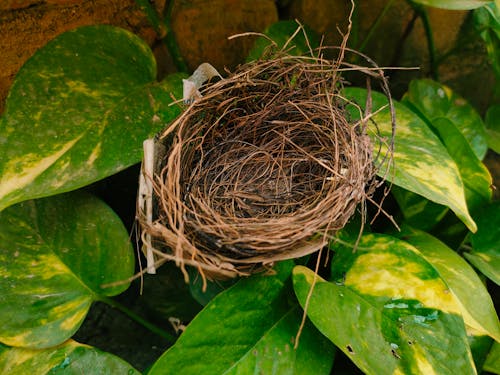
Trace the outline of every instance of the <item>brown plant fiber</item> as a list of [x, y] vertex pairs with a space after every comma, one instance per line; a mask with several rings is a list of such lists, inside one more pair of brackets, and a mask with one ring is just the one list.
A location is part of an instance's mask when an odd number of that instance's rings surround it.
[[[271, 59], [252, 62], [241, 66], [228, 77], [201, 89], [201, 94], [159, 138], [169, 149], [161, 162], [161, 172], [152, 176], [156, 209], [154, 223], [148, 226], [142, 223], [143, 232], [152, 236], [151, 244], [159, 261], [175, 260], [183, 270], [186, 264], [193, 265], [210, 277], [228, 277], [261, 271], [276, 261], [304, 256], [322, 248], [351, 218], [359, 204], [363, 206], [375, 189], [375, 177], [379, 145], [374, 147], [367, 134], [368, 115], [362, 112], [363, 121], [353, 121], [346, 107], [357, 107], [342, 97], [341, 93], [344, 83], [341, 77], [342, 71], [356, 69], [338, 59], [333, 61], [322, 58], [320, 49], [317, 56], [296, 56], [280, 53]], [[383, 78], [383, 72], [374, 68], [368, 75]]]

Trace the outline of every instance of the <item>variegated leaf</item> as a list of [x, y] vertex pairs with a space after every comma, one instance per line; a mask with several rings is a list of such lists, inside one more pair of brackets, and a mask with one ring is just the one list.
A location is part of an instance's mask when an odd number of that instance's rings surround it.
[[[447, 206], [474, 232], [477, 227], [469, 213], [465, 199], [464, 187], [457, 166], [437, 136], [433, 133], [422, 119], [402, 104], [395, 102], [397, 125], [393, 158], [393, 164], [387, 165], [388, 158], [384, 159], [386, 163], [379, 169], [379, 174], [385, 176], [397, 185], [422, 196], [434, 202]], [[375, 150], [381, 145], [382, 157], [387, 151], [386, 144], [380, 144], [380, 138], [390, 140], [392, 130], [389, 107], [382, 108], [388, 104], [385, 96], [376, 92], [372, 92], [371, 100], [372, 112], [380, 111], [370, 119], [378, 126], [378, 135], [374, 128], [371, 132]], [[358, 88], [346, 88], [344, 94], [347, 98], [357, 103], [362, 109], [365, 105], [367, 96], [367, 90]], [[349, 109], [353, 118], [360, 118], [360, 111], [353, 105], [349, 105]]]
[[474, 153], [479, 160], [483, 159], [488, 148], [486, 137], [485, 126], [480, 116], [474, 108], [463, 98], [453, 91], [448, 87], [430, 79], [411, 80], [408, 90], [403, 99], [402, 102], [412, 107], [432, 123], [437, 120], [441, 120], [446, 119], [455, 127], [459, 130], [469, 144]]
[[[397, 239], [383, 235], [368, 234], [363, 236], [355, 252], [351, 247], [334, 247], [335, 254], [332, 263], [332, 283], [318, 278], [307, 308], [308, 316], [318, 329], [329, 338], [366, 374], [475, 374], [475, 370], [459, 306], [447, 286], [433, 267], [410, 245]], [[294, 288], [300, 303], [304, 306], [315, 276], [313, 272], [303, 267], [296, 267], [294, 271]]]
[[9, 93], [4, 114], [0, 121], [0, 210], [17, 202], [33, 198], [42, 197], [72, 190], [108, 176], [140, 161], [142, 156], [142, 141], [161, 129], [180, 112], [179, 106], [168, 106], [173, 101], [171, 91], [181, 98], [181, 75], [169, 76], [163, 83], [156, 83], [156, 64], [151, 50], [140, 38], [123, 29], [102, 25], [84, 27], [62, 34], [35, 53], [19, 71]]
[[494, 0], [412, 0], [418, 3], [433, 7], [446, 9], [457, 10], [468, 10], [478, 8], [492, 2]]
[[89, 374], [112, 375], [116, 374], [139, 375], [140, 373], [127, 363], [116, 356], [101, 351], [95, 348], [69, 340], [63, 344], [52, 348], [41, 350], [37, 350], [22, 348], [11, 348], [0, 345], [0, 373], [12, 375], [21, 375], [30, 374], [34, 375], [57, 374]]
[[[93, 196], [81, 193], [70, 193], [54, 197], [25, 202], [12, 206], [0, 213], [0, 327], [0, 341], [8, 345], [35, 348], [45, 348], [63, 343], [79, 328], [92, 302], [103, 296], [111, 296], [123, 292], [128, 286], [127, 279], [134, 273], [134, 257], [128, 234], [120, 220], [109, 207]], [[126, 282], [112, 287], [103, 287], [106, 284], [122, 280]]]
[[475, 272], [464, 259], [436, 238], [425, 232], [406, 227], [399, 233], [399, 237], [416, 247], [422, 254], [426, 260], [434, 266], [455, 296], [460, 306], [463, 317], [466, 324], [474, 329], [475, 335], [487, 335], [500, 342], [500, 324], [491, 297], [483, 283]]

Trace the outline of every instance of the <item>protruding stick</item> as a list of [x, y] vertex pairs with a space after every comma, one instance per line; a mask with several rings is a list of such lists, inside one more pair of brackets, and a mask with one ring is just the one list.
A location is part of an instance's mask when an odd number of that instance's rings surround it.
[[[148, 227], [152, 225], [153, 213], [153, 186], [152, 181], [154, 170], [154, 139], [146, 139], [143, 143], [144, 158], [140, 176], [139, 187], [139, 207], [145, 215], [146, 221]], [[146, 233], [145, 238], [147, 269], [147, 273], [152, 274], [156, 274], [155, 261], [153, 252], [151, 246], [151, 235]]]

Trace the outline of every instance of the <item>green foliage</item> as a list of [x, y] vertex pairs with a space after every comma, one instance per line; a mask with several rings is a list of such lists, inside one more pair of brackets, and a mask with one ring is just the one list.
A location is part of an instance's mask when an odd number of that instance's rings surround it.
[[485, 120], [486, 130], [488, 137], [488, 146], [497, 153], [500, 153], [500, 105], [493, 105], [488, 109]]
[[91, 26], [81, 28], [61, 35], [35, 54], [20, 70], [10, 91], [0, 126], [2, 141], [0, 145], [0, 209], [24, 200], [52, 195], [81, 187], [115, 173], [141, 160], [143, 140], [161, 130], [181, 110], [176, 106], [168, 106], [172, 101], [170, 91], [181, 97], [181, 75], [171, 76], [161, 83], [156, 83], [156, 62], [148, 46], [136, 36], [124, 30], [105, 26]]
[[[500, 76], [500, 11], [498, 0], [495, 4], [491, 3], [488, 5], [474, 11], [474, 20], [476, 29], [483, 40], [484, 40], [491, 63], [498, 79]], [[497, 81], [497, 91], [499, 84]]]
[[45, 348], [57, 345], [71, 337], [81, 324], [92, 302], [103, 296], [113, 296], [127, 289], [128, 283], [106, 289], [103, 285], [129, 278], [134, 273], [134, 261], [132, 248], [127, 233], [120, 220], [111, 209], [98, 199], [82, 193], [69, 193], [56, 197], [23, 202], [0, 212], [0, 259], [2, 264], [0, 282], [0, 320], [2, 324], [0, 340], [7, 345], [31, 348]]
[[[393, 157], [383, 159], [387, 164], [380, 166], [379, 173], [391, 180], [391, 182], [410, 191], [418, 194], [434, 202], [449, 206], [472, 232], [476, 230], [476, 225], [470, 215], [465, 200], [463, 183], [456, 165], [444, 146], [419, 116], [399, 103], [394, 103], [398, 122]], [[372, 117], [373, 122], [377, 125], [377, 129], [373, 129], [369, 134], [376, 137], [378, 133], [382, 139], [390, 139], [392, 130], [390, 111], [386, 97], [379, 93], [372, 93], [372, 110], [379, 113]], [[367, 100], [367, 90], [358, 88], [347, 88], [344, 93], [347, 98], [356, 102], [362, 109]], [[375, 148], [382, 147], [382, 158], [387, 152], [387, 146], [374, 138]], [[363, 114], [354, 106], [350, 107], [352, 118], [360, 118]]]
[[11, 348], [0, 345], [0, 370], [3, 374], [18, 375], [23, 375], [31, 373], [56, 375], [57, 374], [69, 374], [73, 375], [88, 374], [95, 374], [108, 375], [119, 374], [136, 375], [141, 374], [125, 362], [117, 357], [94, 348], [76, 342], [72, 340], [71, 339], [59, 346], [43, 350], [36, 350], [21, 348]]
[[310, 374], [329, 374], [333, 360], [333, 345], [323, 338], [311, 324], [305, 325], [302, 344], [297, 351], [293, 349], [293, 342], [289, 339], [294, 336], [300, 326], [301, 316], [296, 303], [289, 304], [287, 296], [290, 292], [290, 285], [286, 282], [290, 275], [294, 263], [289, 261], [280, 264], [275, 276], [255, 276], [242, 280], [217, 296], [199, 313], [176, 343], [153, 366], [148, 374], [198, 374], [202, 373], [225, 374], [287, 374], [291, 373]]
[[477, 218], [479, 231], [471, 236], [471, 240], [472, 248], [470, 252], [464, 254], [466, 258], [486, 276], [498, 285], [500, 285], [500, 244], [498, 239], [500, 238], [500, 203], [498, 201], [487, 206], [479, 213]]
[[[385, 95], [359, 88], [344, 88], [344, 103], [353, 121], [362, 118], [367, 103], [376, 114], [369, 121], [368, 133], [374, 144], [379, 176], [387, 178], [395, 203], [387, 211], [403, 230], [378, 224], [375, 233], [349, 232], [360, 225], [355, 220], [332, 242], [326, 280], [291, 260], [274, 265], [274, 274], [210, 283], [206, 293], [195, 275], [183, 290], [171, 281], [169, 296], [151, 293], [149, 302], [164, 321], [184, 308], [189, 319], [204, 306], [173, 345], [150, 367], [149, 374], [330, 374], [337, 347], [367, 374], [475, 374], [482, 369], [500, 374], [500, 324], [490, 295], [477, 270], [496, 284], [500, 284], [500, 203], [491, 201], [491, 176], [482, 161], [488, 147], [499, 151], [498, 107], [491, 106], [484, 121], [468, 102], [443, 84], [429, 80], [414, 80], [401, 101], [395, 101], [397, 129], [392, 158], [386, 157], [393, 126]], [[81, 191], [69, 192], [115, 173], [141, 160], [142, 142], [169, 124], [182, 110], [172, 102], [181, 96], [182, 74], [171, 75], [156, 83], [156, 63], [149, 48], [137, 37], [123, 30], [107, 26], [90, 26], [63, 34], [42, 48], [25, 64], [14, 81], [0, 126], [0, 342], [0, 372], [16, 374], [138, 373], [135, 369], [118, 358], [70, 339], [86, 316], [93, 301], [119, 306], [111, 297], [126, 290], [134, 270], [134, 256], [128, 233], [114, 212], [100, 199]], [[249, 58], [260, 58], [271, 43], [297, 54], [307, 54], [320, 40], [307, 30], [308, 38], [293, 20], [274, 24], [256, 42]], [[475, 22], [491, 56], [498, 53], [498, 12], [492, 5], [474, 11]], [[490, 2], [478, 0], [416, 1], [416, 3], [452, 9], [472, 9]], [[456, 234], [452, 241], [463, 245], [459, 249], [441, 240], [446, 219], [452, 225], [470, 229], [466, 238]], [[155, 327], [130, 312], [130, 316], [155, 331]]]
[[487, 358], [484, 366], [484, 370], [487, 371], [497, 374], [500, 374], [500, 344], [497, 342], [495, 342]]
[[439, 8], [455, 10], [465, 10], [478, 8], [483, 6], [492, 2], [492, 0], [411, 0], [416, 3]]
[[[465, 324], [473, 329], [475, 335], [487, 335], [500, 342], [500, 325], [490, 295], [481, 280], [468, 263], [459, 255], [436, 238], [425, 232], [406, 227], [399, 233], [399, 237], [414, 246], [428, 262], [432, 264], [439, 274], [449, 287], [459, 305]], [[470, 292], [474, 289], [474, 293]]]

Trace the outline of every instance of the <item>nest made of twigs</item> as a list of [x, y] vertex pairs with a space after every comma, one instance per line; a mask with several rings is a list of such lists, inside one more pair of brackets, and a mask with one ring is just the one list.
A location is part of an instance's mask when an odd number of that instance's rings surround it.
[[143, 232], [149, 235], [157, 257], [167, 260], [175, 260], [184, 269], [185, 264], [194, 265], [201, 271], [216, 277], [249, 274], [262, 269], [276, 261], [303, 256], [322, 248], [334, 234], [345, 226], [359, 204], [364, 202], [374, 191], [376, 171], [372, 144], [366, 130], [366, 121], [353, 121], [346, 110], [347, 100], [340, 95], [343, 84], [341, 74], [343, 62], [326, 60], [319, 56], [296, 57], [281, 53], [273, 58], [244, 64], [227, 77], [201, 90], [202, 96], [189, 106], [183, 113], [159, 138], [169, 149], [161, 162], [161, 172], [152, 177], [156, 206], [155, 221], [150, 225], [142, 224]]

